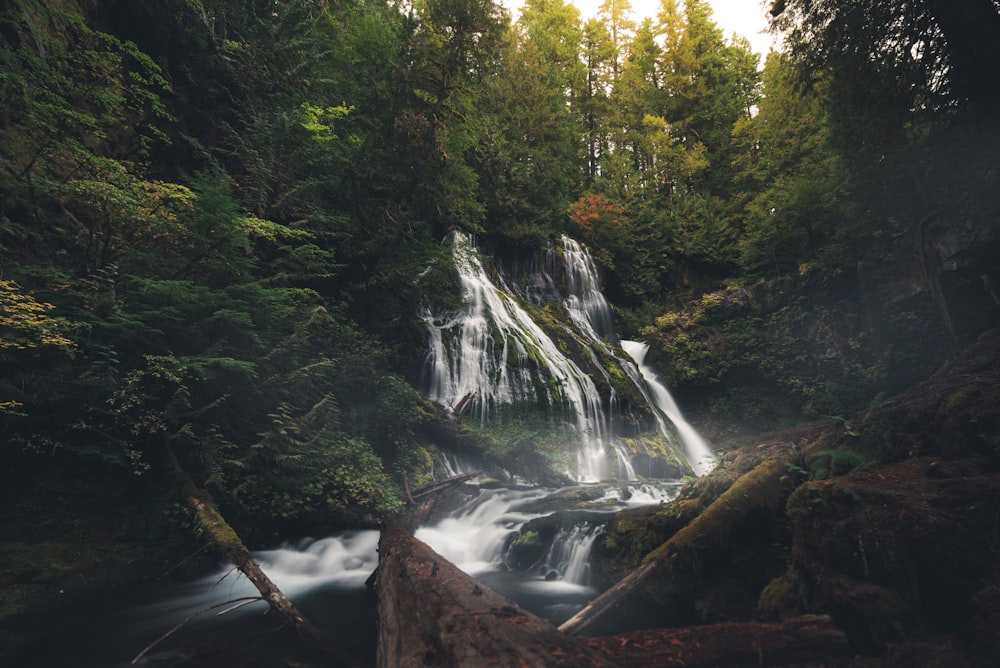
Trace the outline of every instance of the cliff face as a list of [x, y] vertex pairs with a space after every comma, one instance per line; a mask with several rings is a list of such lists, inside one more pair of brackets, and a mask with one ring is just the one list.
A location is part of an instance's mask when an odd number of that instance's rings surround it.
[[656, 575], [647, 581], [644, 595], [660, 605], [663, 625], [785, 618], [804, 613], [828, 613], [848, 635], [856, 652], [883, 655], [885, 665], [901, 665], [920, 654], [947, 665], [988, 665], [1000, 655], [1000, 562], [997, 558], [1000, 501], [1000, 331], [992, 330], [961, 350], [933, 376], [876, 408], [844, 419], [786, 433], [766, 443], [730, 451], [715, 472], [689, 485], [676, 501], [664, 507], [620, 515], [605, 540], [596, 547], [600, 564], [618, 574], [644, 558], [658, 560]]
[[877, 406], [882, 399], [929, 377], [957, 346], [974, 342], [983, 331], [1000, 326], [997, 258], [1000, 251], [1000, 232], [995, 218], [985, 214], [948, 217], [942, 214], [927, 219], [905, 239], [851, 269], [822, 271], [805, 267], [798, 274], [708, 293], [677, 311], [662, 315], [641, 333], [651, 344], [650, 359], [665, 371], [671, 388], [676, 391], [693, 423], [719, 447], [736, 445], [826, 416], [844, 416], [863, 408]]

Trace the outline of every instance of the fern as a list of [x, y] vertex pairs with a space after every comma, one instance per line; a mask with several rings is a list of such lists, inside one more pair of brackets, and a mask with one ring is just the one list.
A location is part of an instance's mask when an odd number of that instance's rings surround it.
[[808, 468], [813, 479], [820, 480], [845, 475], [856, 472], [867, 470], [873, 466], [874, 462], [863, 455], [854, 451], [843, 449], [829, 449], [818, 452]]

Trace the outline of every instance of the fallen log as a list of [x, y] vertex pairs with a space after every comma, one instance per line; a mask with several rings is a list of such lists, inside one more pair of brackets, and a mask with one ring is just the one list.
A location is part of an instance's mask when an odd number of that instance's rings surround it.
[[411, 531], [425, 522], [430, 516], [441, 499], [444, 493], [482, 474], [482, 470], [457, 475], [441, 481], [434, 482], [411, 491], [409, 495], [412, 505], [405, 511], [402, 522]]
[[379, 548], [377, 591], [378, 619], [378, 667], [397, 668], [433, 666], [509, 666], [518, 668], [564, 666], [585, 667], [614, 666], [613, 661], [560, 632], [550, 623], [524, 610], [463, 572], [413, 536], [398, 521], [388, 520], [383, 525]]
[[795, 481], [788, 473], [788, 467], [798, 453], [794, 445], [789, 444], [739, 478], [727, 490], [683, 528], [646, 556], [640, 565], [558, 628], [569, 635], [579, 634], [620, 603], [654, 579], [665, 581], [669, 587], [671, 580], [683, 583], [699, 568], [699, 550], [724, 543], [726, 536], [751, 513], [761, 507], [775, 508], [781, 506], [795, 486]]
[[436, 494], [473, 479], [483, 474], [482, 469], [453, 476], [441, 481], [436, 481], [420, 487], [412, 491], [411, 496], [416, 500], [432, 494]]
[[807, 615], [776, 622], [727, 622], [701, 626], [644, 630], [603, 637], [579, 638], [580, 642], [608, 656], [623, 668], [678, 667], [690, 668], [784, 666], [826, 665], [831, 658], [849, 654], [850, 648], [846, 635], [834, 625], [830, 617], [825, 615]]
[[[410, 505], [400, 514], [399, 521], [407, 530], [414, 531], [428, 519], [441, 499], [443, 493], [482, 474], [482, 471], [474, 471], [468, 473], [460, 474], [441, 481], [437, 481], [420, 487], [415, 490], [411, 490], [406, 486], [408, 500]], [[367, 587], [372, 588], [376, 585], [378, 577], [378, 568], [377, 566], [365, 581]]]
[[205, 538], [220, 557], [232, 563], [256, 588], [264, 601], [302, 637], [316, 643], [345, 666], [353, 663], [340, 655], [262, 570], [243, 543], [239, 536], [208, 500], [208, 496], [198, 487], [183, 469], [169, 446], [164, 446], [164, 462], [174, 488], [194, 515]]

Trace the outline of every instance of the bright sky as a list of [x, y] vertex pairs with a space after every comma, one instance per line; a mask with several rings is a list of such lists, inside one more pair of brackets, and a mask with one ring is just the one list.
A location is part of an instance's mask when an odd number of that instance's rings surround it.
[[[762, 60], [770, 50], [772, 39], [766, 32], [767, 23], [766, 19], [769, 3], [764, 0], [709, 0], [709, 4], [713, 7], [715, 21], [728, 38], [735, 32], [747, 38], [750, 42], [754, 51], [762, 55]], [[633, 19], [637, 21], [644, 17], [655, 18], [659, 10], [659, 0], [631, 0]], [[596, 15], [598, 8], [604, 0], [571, 0], [585, 18]], [[523, 0], [505, 0], [504, 4], [510, 7], [520, 6]]]

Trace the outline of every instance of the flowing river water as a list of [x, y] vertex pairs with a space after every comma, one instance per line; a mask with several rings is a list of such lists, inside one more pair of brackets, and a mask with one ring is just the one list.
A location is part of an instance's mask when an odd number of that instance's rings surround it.
[[[639, 474], [652, 471], [651, 456], [642, 459], [650, 469], [636, 472], [636, 451], [629, 451], [622, 434], [636, 435], [634, 420], [622, 412], [614, 390], [599, 390], [595, 378], [613, 389], [614, 367], [624, 374], [655, 419], [653, 434], [676, 450], [679, 463], [698, 476], [716, 464], [712, 450], [684, 419], [668, 391], [645, 361], [648, 348], [642, 343], [615, 339], [612, 312], [601, 291], [599, 275], [587, 250], [564, 236], [529, 273], [524, 285], [507, 284], [502, 272], [488, 274], [470, 239], [457, 235], [452, 239], [454, 260], [462, 285], [465, 308], [437, 313], [427, 310], [423, 315], [429, 336], [425, 394], [448, 411], [487, 423], [501, 405], [522, 401], [560, 406], [577, 455], [567, 459], [566, 476], [579, 482], [579, 489], [504, 487], [476, 490], [462, 506], [416, 531], [416, 536], [453, 563], [528, 610], [559, 625], [599, 593], [591, 580], [589, 552], [615, 511], [632, 506], [660, 503], [675, 496], [679, 481], [639, 482]], [[301, 648], [262, 601], [250, 601], [258, 592], [239, 573], [224, 567], [218, 573], [184, 584], [142, 586], [68, 601], [40, 623], [41, 633], [18, 638], [11, 655], [15, 666], [113, 668], [127, 665], [157, 639], [181, 627], [138, 659], [137, 666], [222, 666], [250, 664], [229, 658], [233, 646], [258, 647], [263, 658], [253, 666], [281, 665]], [[323, 633], [362, 665], [375, 663], [375, 599], [365, 582], [377, 565], [378, 531], [349, 531], [317, 540], [307, 539], [254, 554], [266, 573]], [[561, 304], [571, 323], [563, 334], [591, 360], [585, 370], [520, 306], [524, 302]], [[531, 564], [513, 564], [511, 548], [530, 522], [552, 516], [559, 524]], [[576, 503], [571, 511], [554, 511], [569, 492], [599, 491], [582, 510]], [[463, 467], [450, 462], [448, 474], [460, 473]], [[619, 481], [592, 488], [594, 482], [611, 479]]]
[[[261, 601], [247, 602], [258, 595], [251, 582], [228, 566], [211, 575], [183, 584], [137, 586], [72, 600], [52, 611], [45, 623], [47, 634], [24, 640], [11, 654], [12, 666], [100, 668], [123, 668], [130, 665], [175, 667], [211, 665], [228, 666], [226, 655], [234, 645], [258, 644], [264, 666], [267, 657], [294, 653], [296, 640]], [[470, 574], [528, 610], [557, 624], [569, 618], [600, 592], [590, 582], [589, 550], [616, 509], [659, 503], [674, 497], [679, 483], [670, 481], [610, 486], [583, 511], [573, 511], [542, 558], [528, 570], [513, 570], [507, 559], [509, 547], [528, 521], [552, 515], [544, 507], [574, 489], [504, 488], [482, 490], [445, 518], [417, 529], [416, 536]], [[378, 531], [347, 531], [318, 540], [308, 539], [253, 553], [264, 570], [325, 635], [362, 664], [375, 664], [375, 594], [364, 584], [377, 565]], [[157, 639], [183, 623], [181, 627], [132, 665], [132, 660]]]

